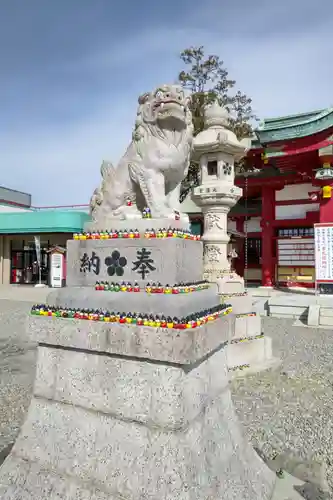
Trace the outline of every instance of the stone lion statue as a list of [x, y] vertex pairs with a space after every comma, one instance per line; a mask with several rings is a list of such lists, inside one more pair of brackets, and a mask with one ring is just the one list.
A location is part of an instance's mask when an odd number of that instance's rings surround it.
[[[153, 218], [162, 218], [174, 216], [175, 211], [180, 211], [179, 196], [181, 183], [188, 171], [192, 146], [193, 134], [192, 116], [189, 107], [189, 98], [182, 87], [177, 85], [163, 85], [152, 92], [141, 95], [138, 100], [139, 105], [132, 140], [124, 155], [116, 168], [109, 162], [103, 162], [101, 169], [102, 181], [100, 187], [95, 190], [90, 201], [90, 210], [93, 220], [98, 221], [112, 217], [123, 219], [141, 218], [143, 208], [149, 208]], [[186, 218], [185, 214], [180, 216]]]

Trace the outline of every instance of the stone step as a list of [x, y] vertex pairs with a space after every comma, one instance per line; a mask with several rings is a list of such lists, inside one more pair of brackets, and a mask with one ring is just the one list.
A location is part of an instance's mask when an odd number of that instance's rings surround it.
[[321, 307], [320, 310], [320, 317], [328, 317], [332, 318], [333, 316], [333, 301], [331, 307]]
[[304, 319], [307, 317], [308, 313], [308, 306], [304, 307], [297, 307], [292, 305], [290, 306], [286, 305], [282, 306], [273, 305], [269, 305], [269, 316], [276, 317], [285, 317], [295, 319]]
[[320, 316], [319, 319], [319, 326], [333, 326], [333, 317], [327, 316]]
[[263, 298], [257, 299], [259, 298], [254, 298], [253, 303], [253, 310], [256, 312], [261, 316], [267, 316], [268, 312], [268, 300], [267, 298]]

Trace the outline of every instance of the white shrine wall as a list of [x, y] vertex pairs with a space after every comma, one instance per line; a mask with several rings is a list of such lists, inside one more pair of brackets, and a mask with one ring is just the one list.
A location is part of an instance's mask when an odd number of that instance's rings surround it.
[[319, 188], [314, 186], [310, 183], [306, 183], [302, 184], [295, 184], [286, 186], [282, 189], [275, 192], [275, 201], [287, 201], [302, 200], [309, 199], [309, 192], [319, 190]]
[[299, 204], [290, 204], [277, 205], [275, 208], [275, 220], [298, 219], [305, 219], [307, 212], [315, 212], [319, 211], [319, 203], [302, 203], [302, 201], [310, 199], [309, 192], [319, 191], [318, 187], [314, 186], [310, 183], [302, 183], [304, 184], [287, 185], [281, 190], [276, 190], [275, 197], [276, 202], [286, 202], [290, 201], [294, 202], [300, 200]]
[[280, 206], [276, 206], [275, 211], [275, 220], [298, 219], [306, 219], [307, 212], [315, 212], [319, 211], [319, 203], [313, 203], [311, 204], [287, 205]]

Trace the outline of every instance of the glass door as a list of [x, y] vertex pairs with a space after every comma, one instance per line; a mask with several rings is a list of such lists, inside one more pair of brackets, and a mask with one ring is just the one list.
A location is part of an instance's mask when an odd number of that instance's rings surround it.
[[[21, 284], [34, 285], [39, 282], [39, 268], [36, 253], [34, 249], [27, 250], [13, 250], [11, 253], [11, 284]], [[46, 251], [42, 250], [41, 253], [41, 282], [44, 284], [48, 284], [49, 272], [49, 259]]]

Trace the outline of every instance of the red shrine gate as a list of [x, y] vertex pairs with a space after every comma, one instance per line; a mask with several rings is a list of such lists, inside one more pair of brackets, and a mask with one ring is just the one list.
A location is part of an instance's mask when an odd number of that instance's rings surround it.
[[[243, 188], [242, 212], [230, 214], [236, 222], [237, 230], [247, 234], [247, 242], [241, 250], [237, 266], [239, 271], [245, 274], [249, 282], [260, 283], [264, 286], [294, 286], [315, 287], [314, 236], [314, 224], [320, 222], [333, 222], [333, 201], [332, 197], [333, 173], [333, 109], [329, 109], [305, 114], [267, 120], [256, 133], [258, 140], [253, 142], [253, 146], [246, 159], [248, 168], [257, 172], [236, 178], [236, 184]], [[251, 212], [246, 208], [256, 206]]]

